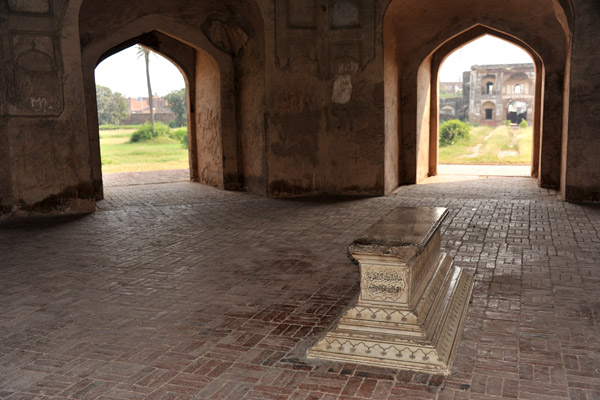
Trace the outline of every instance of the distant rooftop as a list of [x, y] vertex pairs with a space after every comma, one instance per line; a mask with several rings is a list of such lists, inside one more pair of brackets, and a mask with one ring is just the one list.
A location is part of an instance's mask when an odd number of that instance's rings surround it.
[[471, 66], [471, 70], [485, 68], [483, 69], [505, 68], [533, 68], [535, 64], [531, 63], [518, 63], [514, 64], [498, 64], [476, 65], [478, 64], [474, 65]]

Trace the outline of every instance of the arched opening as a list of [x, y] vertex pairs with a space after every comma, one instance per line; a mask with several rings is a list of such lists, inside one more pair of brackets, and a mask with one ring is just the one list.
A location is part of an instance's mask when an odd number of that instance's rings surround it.
[[[194, 181], [221, 188], [225, 188], [223, 158], [228, 156], [233, 162], [237, 157], [236, 121], [233, 89], [234, 85], [233, 80], [222, 82], [222, 68], [232, 72], [231, 60], [223, 59], [220, 64], [214, 56], [201, 48], [191, 46], [181, 39], [173, 35], [168, 35], [156, 30], [123, 40], [131, 32], [144, 31], [149, 24], [163, 26], [161, 22], [138, 19], [133, 26], [113, 33], [114, 37], [109, 38], [83, 52], [84, 74], [88, 107], [88, 128], [90, 139], [95, 191], [97, 199], [103, 198], [100, 151], [95, 93], [89, 88], [95, 88], [94, 77], [94, 69], [101, 61], [125, 48], [138, 43], [164, 56], [178, 66], [187, 84], [188, 125], [190, 178]], [[237, 166], [234, 162], [232, 174], [237, 181]], [[102, 47], [109, 47], [105, 51]], [[227, 150], [230, 154], [224, 155]]]
[[485, 95], [493, 95], [494, 93], [495, 77], [486, 77], [485, 80], [484, 85], [482, 85], [482, 94]]
[[[138, 183], [151, 183], [155, 178], [164, 179], [168, 176], [181, 180], [190, 178], [189, 147], [190, 138], [188, 125], [189, 113], [187, 106], [188, 81], [184, 76], [181, 68], [167, 58], [141, 45], [135, 45], [118, 52], [100, 62], [95, 71], [103, 181], [120, 182], [124, 179], [130, 180], [133, 176], [144, 177]], [[177, 170], [166, 174], [146, 173], [159, 170]], [[146, 172], [142, 174], [111, 175], [117, 173], [130, 173], [132, 172]]]
[[506, 119], [514, 124], [520, 124], [523, 120], [527, 121], [527, 116], [528, 108], [527, 104], [523, 101], [519, 100], [515, 100], [508, 104], [507, 109]]
[[446, 106], [442, 106], [440, 110], [440, 115], [443, 115], [447, 117], [448, 118], [452, 118], [456, 116], [456, 112], [454, 107], [450, 105], [444, 105]]
[[[538, 177], [541, 142], [542, 114], [531, 112], [528, 120], [527, 112], [512, 114], [509, 119], [508, 107], [510, 103], [518, 104], [521, 111], [523, 102], [515, 103], [515, 85], [528, 86], [528, 102], [538, 105], [539, 111], [543, 109], [542, 87], [536, 92], [535, 82], [537, 77], [541, 79], [541, 73], [544, 69], [543, 62], [537, 53], [520, 41], [504, 33], [482, 26], [466, 32], [448, 41], [432, 54], [432, 62], [435, 63], [434, 69], [438, 74], [445, 59], [458, 48], [474, 42], [483, 37], [494, 37], [510, 43], [525, 51], [529, 56], [533, 64], [507, 64], [472, 65], [468, 78], [465, 72], [465, 78], [470, 80], [469, 104], [474, 108], [467, 118], [471, 124], [487, 125], [495, 129], [485, 135], [475, 148], [477, 154], [469, 155], [468, 163], [481, 164], [525, 163], [531, 166], [529, 176]], [[432, 118], [429, 154], [429, 176], [438, 175], [439, 152], [438, 141], [439, 119]], [[523, 118], [518, 117], [523, 117], [529, 124], [533, 124], [531, 137], [528, 130], [523, 132], [524, 138], [509, 126], [505, 128], [501, 126], [509, 121], [517, 127]], [[485, 170], [494, 174], [504, 174], [497, 166], [495, 171]], [[471, 37], [471, 33], [484, 30], [485, 34]], [[436, 105], [432, 100], [432, 115], [437, 115]], [[475, 171], [475, 168], [461, 169], [465, 173]], [[520, 170], [515, 175], [520, 175], [526, 173]], [[510, 174], [516, 173], [512, 168]], [[434, 86], [434, 94], [438, 91]], [[456, 44], [455, 49], [450, 48]], [[478, 85], [481, 89], [477, 90]]]
[[[509, 42], [491, 35], [484, 35], [456, 49], [445, 57], [439, 69], [439, 136], [437, 152], [438, 158], [437, 173], [445, 175], [468, 175], [529, 176], [531, 172], [532, 156], [532, 120], [529, 115], [533, 116], [532, 107], [526, 105], [534, 103], [535, 68], [531, 56], [520, 47]], [[452, 79], [461, 78], [462, 91], [459, 96], [453, 96], [458, 104], [471, 105], [472, 109], [456, 121], [448, 122], [444, 108], [450, 99], [443, 89]], [[513, 112], [515, 107], [520, 108], [518, 113]], [[527, 94], [523, 93], [523, 88], [527, 89]]]
[[[180, 40], [157, 31], [153, 31], [124, 41], [104, 52], [99, 56], [94, 64], [94, 69], [100, 62], [124, 49], [136, 44], [140, 44], [169, 59], [180, 69], [187, 87], [189, 167], [191, 180], [223, 188], [222, 175], [222, 151], [221, 144], [224, 127], [221, 123], [223, 109], [221, 75], [218, 64], [211, 55], [199, 49], [193, 48]], [[92, 110], [88, 114], [88, 126], [92, 147], [93, 168], [98, 199], [103, 197], [101, 174], [101, 160], [97, 117]], [[95, 88], [94, 70], [90, 69], [86, 75], [88, 85]], [[87, 99], [91, 107], [97, 108], [95, 96], [88, 95]], [[231, 124], [230, 130], [235, 136], [235, 119], [227, 121]]]
[[135, 43], [139, 43], [167, 57], [180, 67], [188, 83], [188, 99], [190, 138], [190, 174], [193, 181], [224, 189], [246, 189], [255, 193], [266, 193], [266, 179], [264, 123], [265, 91], [264, 72], [264, 28], [260, 10], [253, 0], [213, 2], [190, 2], [184, 8], [179, 3], [163, 0], [136, 6], [114, 0], [84, 0], [79, 12], [79, 24], [81, 47], [93, 181], [97, 199], [103, 198], [98, 136], [93, 71], [99, 61], [112, 54]]
[[[384, 15], [384, 69], [386, 109], [386, 192], [394, 191], [394, 183], [401, 184], [417, 183], [437, 172], [438, 98], [437, 78], [440, 66], [446, 56], [461, 46], [485, 34], [495, 35], [525, 49], [534, 59], [536, 101], [533, 107], [533, 152], [532, 175], [538, 177], [540, 186], [558, 188], [561, 170], [561, 138], [563, 134], [563, 122], [569, 109], [562, 106], [565, 101], [566, 70], [569, 60], [572, 13], [560, 0], [552, 0], [552, 8], [543, 0], [533, 0], [524, 7], [519, 0], [508, 0], [502, 4], [482, 3], [469, 0], [458, 0], [452, 4], [439, 0], [417, 3], [406, 0], [392, 0]], [[496, 83], [490, 89], [494, 92], [503, 89]], [[470, 111], [480, 111], [480, 107], [470, 107]], [[390, 158], [398, 155], [396, 163]], [[409, 36], [412, 41], [402, 41]], [[512, 9], [522, 10], [515, 14]]]
[[494, 118], [495, 111], [496, 105], [491, 101], [487, 101], [481, 105], [481, 116], [482, 114], [484, 120], [487, 121], [492, 121]]

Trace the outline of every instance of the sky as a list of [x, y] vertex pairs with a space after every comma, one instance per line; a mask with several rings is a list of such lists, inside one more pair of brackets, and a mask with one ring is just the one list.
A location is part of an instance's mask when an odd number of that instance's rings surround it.
[[[462, 73], [469, 70], [472, 65], [515, 63], [529, 63], [533, 61], [525, 51], [504, 40], [487, 35], [464, 46], [448, 56], [440, 71], [440, 82], [455, 82], [462, 81]], [[108, 58], [98, 65], [95, 72], [96, 84], [108, 87], [112, 90], [120, 93], [127, 97], [147, 97], [145, 67], [143, 57], [138, 59], [136, 46], [132, 46]], [[174, 90], [180, 89], [185, 87], [184, 79], [177, 67], [165, 58], [158, 54], [154, 53], [150, 60], [151, 82], [154, 94], [163, 96]]]
[[[132, 46], [106, 59], [98, 65], [95, 71], [96, 84], [108, 87], [114, 92], [118, 92], [122, 94], [126, 97], [148, 97], [144, 57], [138, 58], [136, 46]], [[175, 65], [165, 58], [154, 52], [150, 58], [150, 68], [151, 84], [153, 93], [162, 96], [167, 94], [174, 90], [185, 88], [185, 82], [181, 73]]]
[[462, 73], [469, 70], [472, 65], [524, 63], [533, 63], [529, 54], [520, 48], [508, 42], [489, 35], [485, 35], [450, 54], [443, 63], [440, 72], [440, 82], [457, 82], [462, 81]]

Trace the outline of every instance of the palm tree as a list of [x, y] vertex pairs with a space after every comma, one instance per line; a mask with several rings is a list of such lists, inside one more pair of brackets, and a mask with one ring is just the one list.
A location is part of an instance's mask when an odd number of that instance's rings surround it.
[[149, 100], [149, 104], [151, 119], [151, 127], [153, 135], [155, 131], [155, 123], [153, 101], [153, 97], [151, 85], [150, 74], [150, 69], [149, 67], [151, 50], [141, 45], [138, 45], [137, 53], [139, 58], [143, 56], [145, 61], [146, 73], [148, 93]]

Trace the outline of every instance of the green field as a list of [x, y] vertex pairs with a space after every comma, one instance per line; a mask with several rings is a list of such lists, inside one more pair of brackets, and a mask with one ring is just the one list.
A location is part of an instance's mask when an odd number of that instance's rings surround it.
[[103, 173], [127, 172], [156, 170], [179, 169], [189, 168], [188, 155], [188, 149], [184, 148], [180, 142], [167, 137], [160, 137], [149, 142], [135, 143], [129, 143], [130, 136], [135, 131], [135, 127], [127, 127], [127, 129], [104, 129], [100, 129], [100, 142]]
[[484, 126], [472, 127], [469, 137], [457, 140], [454, 144], [439, 148], [438, 161], [441, 164], [530, 164], [532, 156], [532, 127], [525, 128], [507, 127], [503, 125], [495, 128]]
[[[176, 169], [184, 169], [189, 168], [188, 149], [184, 148], [180, 142], [168, 137], [160, 137], [149, 142], [129, 143], [130, 136], [136, 129], [135, 125], [124, 128], [110, 126], [100, 128], [100, 142], [103, 173], [125, 172]], [[460, 139], [451, 145], [439, 148], [438, 160], [440, 164], [530, 164], [532, 148], [532, 128], [508, 128], [504, 125], [496, 128], [484, 126], [472, 127], [468, 138]]]

